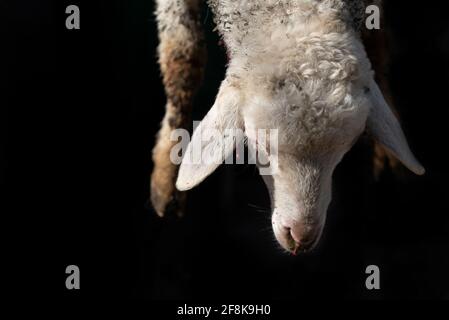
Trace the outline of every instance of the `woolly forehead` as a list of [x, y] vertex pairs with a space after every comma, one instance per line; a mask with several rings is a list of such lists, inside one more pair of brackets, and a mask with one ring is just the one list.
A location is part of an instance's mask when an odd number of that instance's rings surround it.
[[368, 114], [370, 105], [366, 92], [367, 88], [361, 79], [350, 81], [332, 81], [316, 79], [309, 79], [305, 82], [290, 78], [274, 79], [264, 88], [260, 86], [252, 88], [251, 94], [247, 95], [247, 104], [242, 110], [245, 126], [253, 128], [270, 129], [279, 129], [279, 148], [305, 147], [309, 149], [314, 147], [332, 149], [336, 147], [351, 145], [355, 138], [363, 132]]

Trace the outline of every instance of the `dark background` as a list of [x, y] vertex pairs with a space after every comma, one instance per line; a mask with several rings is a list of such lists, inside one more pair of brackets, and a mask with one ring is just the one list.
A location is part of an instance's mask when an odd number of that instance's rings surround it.
[[[426, 176], [416, 177], [404, 170], [397, 176], [386, 170], [377, 182], [372, 177], [368, 141], [365, 137], [345, 158], [335, 172], [333, 197], [323, 238], [315, 253], [297, 257], [287, 255], [280, 250], [272, 234], [265, 187], [254, 166], [222, 166], [199, 187], [190, 192], [187, 216], [182, 219], [159, 219], [148, 204], [151, 151], [164, 109], [165, 99], [155, 55], [157, 37], [152, 0], [106, 1], [14, 1], [0, 2], [2, 40], [5, 66], [1, 113], [1, 165], [3, 234], [12, 230], [4, 242], [11, 257], [4, 262], [12, 271], [4, 275], [14, 282], [15, 294], [22, 296], [110, 297], [207, 300], [221, 302], [243, 298], [261, 301], [276, 299], [333, 298], [449, 298], [449, 225], [447, 157], [449, 72], [449, 14], [443, 0], [419, 6], [405, 1], [389, 1], [386, 12], [391, 35], [392, 54], [391, 77], [393, 94], [412, 148], [427, 170]], [[205, 81], [196, 101], [194, 119], [200, 119], [212, 104], [225, 69], [225, 53], [213, 28], [211, 12], [204, 11], [209, 57]], [[65, 266], [77, 264], [81, 271], [81, 291], [65, 290]], [[365, 268], [373, 263], [381, 269], [381, 291], [365, 290]], [[67, 30], [65, 9], [68, 4], [80, 5], [82, 30]]]

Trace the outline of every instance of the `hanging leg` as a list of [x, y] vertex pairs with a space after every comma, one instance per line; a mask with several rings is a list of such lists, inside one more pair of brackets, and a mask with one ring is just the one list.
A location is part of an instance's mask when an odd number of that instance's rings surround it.
[[166, 110], [157, 139], [156, 145], [153, 150], [153, 160], [154, 166], [151, 178], [151, 202], [158, 215], [172, 214], [182, 216], [185, 204], [186, 194], [175, 189], [175, 182], [177, 177], [178, 167], [170, 159], [170, 151], [177, 141], [170, 141], [170, 135], [173, 130], [181, 128], [189, 129], [193, 99], [202, 81], [206, 59], [206, 52], [200, 20], [200, 0], [157, 0], [157, 12], [156, 10], [160, 43], [158, 48], [159, 62], [167, 99]]

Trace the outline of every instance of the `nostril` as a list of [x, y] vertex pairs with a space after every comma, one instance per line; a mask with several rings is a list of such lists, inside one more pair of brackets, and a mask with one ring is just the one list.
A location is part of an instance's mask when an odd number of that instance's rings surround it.
[[288, 231], [290, 236], [297, 244], [302, 243], [302, 241], [294, 231], [290, 228], [288, 228]]
[[285, 227], [286, 232], [286, 236], [287, 240], [288, 248], [295, 256], [299, 248], [299, 241], [297, 241], [293, 235], [292, 229], [287, 227]]
[[307, 252], [314, 242], [314, 238], [312, 236], [308, 235], [301, 234], [297, 232], [292, 228], [286, 228], [287, 232], [287, 236], [289, 240], [289, 244], [290, 246], [289, 248], [293, 255], [296, 255], [303, 252]]

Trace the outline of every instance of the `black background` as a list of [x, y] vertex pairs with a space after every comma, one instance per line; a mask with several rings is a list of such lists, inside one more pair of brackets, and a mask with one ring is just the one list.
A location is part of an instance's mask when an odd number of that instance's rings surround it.
[[[334, 176], [333, 197], [323, 238], [314, 253], [298, 257], [288, 256], [280, 250], [272, 234], [268, 210], [268, 195], [254, 166], [223, 166], [189, 195], [188, 212], [184, 219], [159, 219], [148, 205], [151, 151], [164, 109], [165, 99], [155, 55], [157, 39], [153, 2], [149, 0], [110, 1], [19, 1], [1, 2], [2, 24], [6, 70], [1, 76], [5, 81], [1, 117], [2, 184], [4, 188], [2, 206], [3, 232], [8, 253], [13, 254], [3, 262], [15, 272], [4, 275], [14, 282], [15, 293], [22, 296], [109, 297], [208, 300], [222, 302], [239, 298], [255, 300], [322, 298], [449, 298], [449, 228], [447, 154], [449, 71], [449, 18], [444, 1], [418, 6], [409, 2], [389, 1], [386, 11], [392, 46], [391, 81], [396, 104], [401, 113], [403, 125], [412, 148], [427, 170], [426, 176], [416, 177], [404, 170], [396, 176], [387, 170], [376, 183], [372, 177], [368, 140], [364, 137], [339, 165]], [[212, 103], [225, 70], [225, 53], [213, 28], [211, 13], [204, 10], [209, 56], [205, 82], [196, 100], [194, 118], [200, 120]], [[365, 287], [365, 267], [372, 264], [379, 265], [381, 272], [381, 291], [368, 291]], [[65, 290], [65, 266], [77, 264], [81, 271], [81, 291]], [[68, 4], [80, 5], [81, 30], [67, 30], [65, 9]]]

